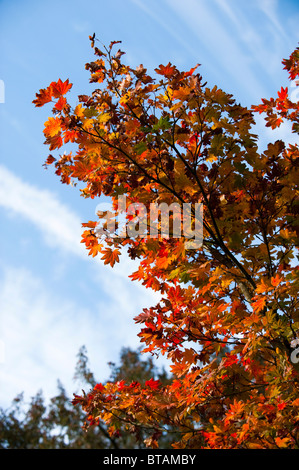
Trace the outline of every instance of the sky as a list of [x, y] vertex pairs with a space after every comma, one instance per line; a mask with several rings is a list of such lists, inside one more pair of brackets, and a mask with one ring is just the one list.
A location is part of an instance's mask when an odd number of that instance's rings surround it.
[[[108, 379], [110, 371], [108, 361], [118, 362], [121, 347], [137, 348], [140, 344], [138, 336], [140, 328], [133, 320], [143, 309], [158, 302], [157, 294], [128, 279], [136, 265], [125, 257], [113, 269], [104, 265], [99, 259], [90, 257], [81, 243], [82, 223], [94, 219], [98, 201], [83, 199], [76, 188], [61, 184], [51, 167], [47, 170], [42, 166], [49, 153], [44, 143], [43, 127], [52, 107], [35, 108], [32, 102], [37, 92], [59, 78], [74, 83], [69, 97], [75, 102], [79, 94], [90, 93], [92, 89], [84, 64], [94, 59], [88, 37], [93, 34], [104, 44], [119, 40], [127, 63], [135, 67], [142, 63], [151, 75], [160, 64], [174, 63], [180, 70], [188, 70], [200, 62], [200, 72], [210, 87], [216, 85], [234, 96], [244, 107], [259, 104], [262, 98], [275, 97], [281, 86], [289, 86], [292, 93], [297, 96], [294, 82], [290, 84], [280, 61], [288, 57], [298, 44], [299, 4], [294, 0], [143, 0], [86, 1], [44, 0], [0, 0], [0, 291], [0, 407], [8, 407], [14, 397], [22, 391], [27, 401], [41, 389], [46, 399], [56, 394], [59, 379], [71, 397], [77, 390], [73, 377], [79, 349], [84, 345], [87, 350], [90, 368], [100, 382]], [[278, 138], [294, 143], [294, 137], [284, 125], [275, 132], [265, 128], [261, 117], [257, 116], [257, 129], [260, 134], [260, 145]], [[162, 358], [157, 364], [165, 364]]]

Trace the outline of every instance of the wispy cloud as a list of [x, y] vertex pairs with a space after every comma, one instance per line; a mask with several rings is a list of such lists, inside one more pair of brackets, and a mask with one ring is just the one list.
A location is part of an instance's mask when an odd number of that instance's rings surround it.
[[265, 14], [269, 21], [273, 25], [274, 29], [273, 31], [275, 35], [280, 37], [280, 41], [283, 37], [283, 39], [289, 41], [290, 37], [286, 32], [283, 25], [279, 19], [277, 11], [278, 5], [278, 4], [277, 0], [258, 0], [257, 5], [260, 10]]
[[[75, 301], [49, 289], [46, 281], [33, 275], [27, 268], [14, 268], [5, 266], [0, 272], [1, 283], [0, 287], [1, 331], [0, 340], [4, 355], [0, 364], [0, 406], [8, 406], [12, 398], [23, 390], [27, 398], [33, 395], [40, 389], [44, 391], [46, 398], [50, 398], [56, 392], [56, 380], [60, 379], [71, 396], [77, 386], [72, 381], [78, 349], [84, 344], [87, 348], [92, 370], [98, 380], [106, 380], [109, 376], [108, 361], [117, 361], [121, 347], [128, 346], [135, 348], [139, 346], [138, 334], [141, 329], [133, 322], [133, 317], [145, 307], [153, 303], [155, 295], [129, 285], [123, 278], [108, 272], [104, 272], [106, 268], [91, 270], [89, 282], [93, 295], [84, 306], [83, 299], [79, 305]], [[162, 358], [157, 364], [166, 366], [166, 360]]]
[[[16, 394], [24, 390], [27, 395], [35, 394], [38, 387], [43, 389], [48, 397], [55, 393], [56, 379], [60, 378], [67, 388], [72, 392], [72, 379], [75, 363], [75, 357], [81, 345], [86, 344], [96, 376], [101, 380], [107, 379], [109, 374], [108, 362], [117, 359], [120, 349], [124, 345], [135, 347], [139, 345], [138, 333], [141, 329], [132, 320], [143, 308], [156, 303], [160, 297], [148, 289], [129, 280], [127, 276], [137, 267], [124, 253], [119, 264], [113, 269], [104, 265], [98, 257], [84, 264], [85, 278], [75, 283], [76, 287], [72, 295], [56, 290], [42, 273], [38, 277], [28, 267], [24, 267], [21, 259], [18, 266], [0, 265], [0, 384], [0, 404], [8, 404]], [[81, 224], [79, 216], [63, 203], [50, 191], [43, 190], [26, 182], [4, 167], [0, 165], [0, 205], [9, 213], [22, 217], [36, 226], [42, 234], [42, 238], [50, 250], [54, 248], [56, 259], [60, 259], [57, 248], [70, 254], [80, 261], [88, 260], [86, 249], [80, 244]], [[82, 273], [71, 273], [75, 280]], [[89, 295], [84, 295], [87, 286]]]
[[39, 228], [46, 243], [51, 246], [60, 247], [67, 251], [80, 256], [85, 256], [86, 254], [83, 247], [80, 243], [82, 230], [81, 222], [77, 214], [61, 202], [53, 192], [36, 187], [24, 181], [5, 167], [0, 165], [0, 205], [10, 213], [15, 214], [28, 220]]
[[[230, 79], [232, 84], [238, 82], [239, 89], [243, 89], [249, 96], [263, 96], [264, 88], [252, 65], [252, 58], [249, 54], [244, 54], [244, 49], [240, 44], [240, 39], [235, 30], [229, 26], [228, 22], [223, 20], [219, 12], [218, 4], [214, 1], [208, 2], [198, 2], [195, 0], [187, 0], [183, 2], [176, 0], [167, 0], [169, 7], [176, 11], [181, 20], [185, 21], [188, 26], [193, 32], [198, 39], [198, 50], [202, 46], [208, 51], [206, 58], [218, 65], [219, 70], [221, 70], [221, 76], [218, 81], [221, 81], [225, 72]], [[226, 10], [229, 14], [231, 19], [236, 22], [235, 14], [227, 6]], [[256, 33], [251, 29], [251, 33], [257, 41]]]
[[[2, 272], [0, 294], [1, 316], [1, 340], [5, 350], [5, 360], [0, 366], [0, 379], [1, 385], [0, 402], [8, 404], [16, 394], [25, 391], [27, 397], [36, 393], [40, 387], [49, 398], [51, 393], [55, 393], [56, 379], [60, 378], [67, 388], [71, 390], [76, 355], [79, 349], [84, 343], [88, 345], [92, 358], [98, 355], [102, 358], [103, 364], [100, 372], [107, 372], [107, 351], [105, 347], [105, 328], [101, 327], [101, 320], [93, 315], [91, 311], [79, 307], [72, 301], [59, 297], [48, 290], [46, 285], [42, 280], [35, 277], [28, 269], [5, 267]], [[90, 324], [93, 324], [92, 331], [97, 331], [97, 347], [92, 336]]]
[[[43, 189], [28, 183], [2, 165], [0, 165], [0, 205], [6, 210], [8, 214], [16, 215], [29, 221], [40, 230], [42, 236], [44, 241], [49, 247], [58, 248], [86, 260], [88, 256], [86, 248], [81, 242], [81, 235], [83, 230], [80, 217], [72, 208], [61, 202], [55, 193], [51, 191]], [[109, 275], [125, 278], [136, 268], [137, 263], [130, 260], [126, 254], [125, 249], [119, 263], [112, 270], [107, 267], [104, 268], [109, 280]], [[94, 261], [99, 264], [99, 270], [103, 264], [98, 256]]]

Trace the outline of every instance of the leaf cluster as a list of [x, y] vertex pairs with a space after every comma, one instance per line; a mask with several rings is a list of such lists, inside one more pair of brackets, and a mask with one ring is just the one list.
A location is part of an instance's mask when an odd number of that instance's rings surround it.
[[[72, 143], [77, 152], [48, 157], [45, 165], [54, 164], [56, 173], [67, 184], [81, 182], [86, 186], [80, 191], [84, 197], [97, 198], [103, 194], [111, 198], [113, 209], [118, 210], [119, 196], [126, 196], [126, 229], [135, 227], [138, 237], [114, 235], [107, 224], [97, 237], [97, 221], [86, 222], [82, 240], [92, 256], [100, 255], [105, 264], [117, 264], [122, 249], [139, 262], [138, 269], [129, 277], [162, 294], [158, 304], [144, 310], [134, 320], [142, 326], [139, 335], [145, 351], [166, 356], [171, 361], [172, 382], [164, 385], [154, 380], [145, 383], [114, 380], [104, 385], [98, 383], [89, 394], [75, 397], [74, 403], [82, 406], [92, 423], [105, 422], [113, 434], [121, 424], [137, 437], [144, 428], [150, 434], [145, 443], [150, 447], [158, 447], [160, 436], [174, 425], [181, 436], [172, 442], [175, 448], [255, 448], [298, 447], [298, 362], [293, 360], [293, 342], [298, 340], [298, 308], [299, 270], [296, 264], [299, 238], [298, 145], [278, 140], [269, 143], [263, 151], [258, 148], [258, 136], [252, 132], [255, 112], [264, 113], [267, 127], [274, 129], [283, 122], [290, 123], [294, 133], [298, 133], [299, 105], [291, 100], [287, 88], [281, 88], [276, 99], [265, 100], [249, 109], [238, 104], [233, 97], [217, 87], [209, 88], [195, 67], [184, 73], [171, 64], [160, 65], [152, 78], [143, 65], [134, 68], [124, 63], [122, 50], [115, 51], [115, 42], [101, 50], [96, 47], [96, 37], [91, 38], [96, 60], [85, 65], [96, 88], [90, 96], [80, 95], [76, 108], [71, 108], [64, 96], [70, 87], [69, 82], [58, 82], [39, 92], [34, 102], [37, 107], [53, 100], [53, 115], [45, 124], [44, 132], [49, 150], [59, 152], [63, 145]], [[201, 221], [203, 233], [203, 244], [193, 249], [185, 232], [179, 237], [163, 236], [162, 221], [158, 221], [158, 236], [151, 237], [149, 219], [145, 230], [140, 230], [141, 217], [127, 210], [131, 204], [138, 205], [149, 214], [152, 205], [176, 203], [182, 211], [185, 204], [191, 205], [190, 223], [192, 230]], [[283, 62], [291, 80], [298, 76], [298, 48]], [[195, 209], [197, 203], [203, 206], [202, 222]], [[169, 214], [170, 226], [175, 227], [175, 214]]]

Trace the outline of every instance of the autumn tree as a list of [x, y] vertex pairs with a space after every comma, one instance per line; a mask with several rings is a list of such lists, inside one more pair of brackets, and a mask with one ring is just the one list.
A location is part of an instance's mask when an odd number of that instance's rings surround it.
[[[86, 414], [80, 408], [72, 406], [72, 398], [67, 393], [62, 383], [58, 381], [58, 393], [47, 402], [41, 390], [26, 403], [24, 393], [18, 394], [12, 401], [8, 409], [0, 408], [0, 449], [125, 449], [144, 448], [143, 440], [147, 435], [141, 434], [138, 441], [126, 430], [125, 425], [121, 425], [116, 435], [110, 435], [105, 424], [99, 422], [97, 426], [90, 426], [85, 431], [82, 427]], [[116, 380], [121, 377], [128, 381], [137, 380], [143, 383], [153, 377], [166, 384], [170, 379], [163, 369], [161, 370], [156, 367], [151, 357], [141, 357], [140, 350], [133, 350], [125, 347], [121, 349], [119, 363], [110, 363], [110, 376], [107, 381]], [[89, 363], [86, 348], [82, 347], [79, 351], [74, 378], [78, 386], [86, 388], [94, 387], [97, 382], [93, 373], [89, 368]], [[166, 432], [162, 438], [162, 447], [169, 447], [171, 442]], [[172, 434], [176, 433], [173, 428]]]
[[[161, 299], [156, 305], [145, 309], [134, 320], [142, 326], [139, 335], [144, 351], [167, 356], [174, 377], [170, 384], [164, 384], [153, 378], [144, 382], [119, 380], [96, 385], [84, 395], [74, 397], [74, 405], [82, 407], [90, 424], [106, 423], [112, 436], [124, 422], [129, 431], [138, 436], [145, 428], [149, 434], [145, 441], [148, 447], [158, 447], [160, 436], [173, 426], [181, 437], [173, 439], [173, 448], [298, 448], [299, 367], [297, 354], [299, 269], [296, 263], [299, 230], [298, 165], [298, 145], [278, 140], [271, 142], [262, 150], [258, 145], [258, 136], [253, 132], [256, 112], [265, 113], [267, 126], [274, 129], [285, 123], [298, 133], [298, 103], [292, 101], [287, 88], [281, 88], [276, 99], [262, 100], [262, 104], [247, 109], [220, 88], [207, 86], [196, 66], [185, 73], [170, 63], [157, 67], [153, 78], [143, 65], [134, 68], [124, 63], [122, 52], [113, 41], [109, 47], [101, 46], [92, 35], [91, 43], [96, 59], [86, 65], [94, 90], [90, 96], [80, 94], [77, 106], [71, 107], [65, 95], [72, 87], [70, 80], [53, 82], [37, 94], [34, 104], [39, 107], [50, 101], [53, 105], [52, 115], [45, 124], [44, 134], [51, 153], [44, 164], [53, 166], [64, 184], [82, 184], [81, 195], [98, 201], [102, 194], [110, 198], [112, 210], [107, 213], [100, 212], [98, 220], [85, 222], [82, 241], [92, 256], [100, 256], [104, 263], [114, 266], [124, 249], [129, 257], [139, 261], [139, 268], [129, 277], [160, 293]], [[173, 233], [178, 213], [170, 212], [168, 237], [161, 230], [163, 216], [150, 217], [153, 207], [170, 206], [174, 203], [182, 210], [189, 207], [190, 232]], [[292, 81], [299, 75], [298, 47], [283, 64]], [[202, 244], [191, 243], [197, 222], [202, 222]], [[119, 214], [126, 218], [126, 224], [119, 230]], [[203, 209], [203, 218], [196, 209], [199, 204]], [[62, 146], [68, 150], [60, 155]], [[179, 222], [184, 226], [184, 216]]]

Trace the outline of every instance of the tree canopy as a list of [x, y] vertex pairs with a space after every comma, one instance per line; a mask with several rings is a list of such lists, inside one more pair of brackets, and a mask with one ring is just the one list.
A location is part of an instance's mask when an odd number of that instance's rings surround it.
[[[91, 425], [104, 422], [113, 436], [124, 423], [131, 433], [138, 436], [142, 430], [147, 429], [146, 446], [159, 447], [159, 439], [172, 426], [179, 433], [172, 440], [173, 448], [298, 448], [299, 365], [296, 347], [299, 343], [298, 326], [299, 269], [297, 263], [299, 227], [298, 168], [298, 144], [277, 140], [260, 149], [257, 135], [253, 132], [256, 112], [265, 114], [265, 126], [274, 130], [284, 122], [297, 134], [299, 129], [299, 104], [293, 101], [287, 87], [279, 90], [276, 98], [266, 99], [249, 109], [236, 102], [232, 95], [217, 87], [209, 88], [195, 66], [185, 73], [170, 63], [157, 67], [153, 78], [142, 64], [135, 68], [124, 63], [123, 54], [115, 42], [99, 48], [95, 35], [90, 37], [96, 60], [85, 65], [95, 89], [90, 96], [79, 94], [77, 106], [71, 107], [66, 97], [72, 86], [69, 80], [53, 82], [37, 94], [34, 103], [37, 107], [52, 102], [52, 115], [45, 123], [44, 134], [51, 153], [44, 164], [53, 165], [63, 184], [84, 184], [80, 190], [83, 197], [97, 199], [103, 194], [111, 199], [112, 211], [99, 213], [99, 220], [85, 222], [82, 240], [93, 257], [99, 255], [105, 264], [115, 265], [124, 248], [130, 258], [139, 260], [139, 268], [129, 277], [161, 294], [161, 300], [154, 306], [144, 309], [134, 320], [142, 326], [139, 335], [145, 351], [167, 356], [174, 379], [166, 385], [152, 378], [144, 382], [119, 380], [96, 385], [87, 393], [74, 397], [73, 403], [84, 410]], [[169, 212], [169, 236], [163, 236], [162, 216], [151, 216], [153, 207], [170, 207], [174, 202], [181, 209], [189, 207], [190, 230], [177, 236], [174, 230], [178, 215], [174, 210]], [[299, 75], [299, 51], [298, 47], [283, 63], [291, 81]], [[199, 221], [202, 227], [202, 244], [193, 246], [189, 242]], [[119, 232], [117, 215], [122, 214], [126, 217], [125, 232]], [[204, 216], [195, 209], [199, 203]], [[182, 216], [179, 223], [184, 227], [185, 220]], [[68, 151], [59, 153], [63, 145]]]
[[[39, 391], [27, 403], [23, 392], [15, 397], [8, 409], [0, 408], [0, 449], [132, 449], [145, 447], [143, 441], [145, 437], [144, 432], [137, 441], [126, 429], [124, 425], [120, 427], [116, 435], [110, 435], [105, 424], [99, 422], [97, 426], [89, 426], [88, 429], [83, 429], [85, 414], [81, 409], [72, 405], [72, 398], [67, 393], [62, 383], [58, 380], [57, 389], [57, 394], [45, 401], [43, 390]], [[153, 376], [166, 384], [170, 379], [163, 369], [161, 370], [156, 367], [150, 357], [142, 358], [139, 350], [122, 347], [118, 364], [110, 363], [110, 376], [107, 381], [124, 379], [128, 381], [137, 380], [143, 383]], [[86, 347], [82, 346], [78, 353], [74, 377], [74, 385], [86, 387], [94, 387], [97, 383], [93, 372], [90, 370]], [[162, 445], [167, 448], [171, 441], [167, 433], [162, 438]]]

